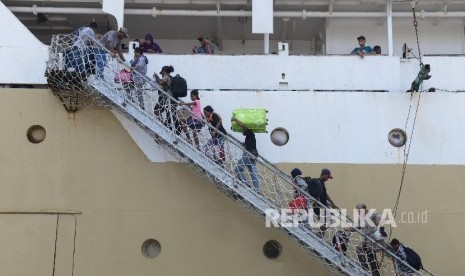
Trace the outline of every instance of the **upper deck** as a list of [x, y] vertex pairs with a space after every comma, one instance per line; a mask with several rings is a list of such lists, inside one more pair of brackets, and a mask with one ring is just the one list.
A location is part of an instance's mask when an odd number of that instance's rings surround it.
[[[54, 33], [67, 33], [94, 20], [98, 23], [98, 34], [122, 24], [129, 29], [130, 39], [123, 42], [127, 47], [132, 39], [151, 33], [164, 52], [163, 56], [147, 54], [150, 60], [149, 72], [158, 71], [163, 65], [170, 64], [188, 79], [190, 88], [211, 89], [342, 91], [406, 91], [416, 76], [419, 62], [412, 56], [418, 56], [411, 4], [406, 2], [362, 1], [344, 0], [274, 1], [273, 33], [269, 35], [269, 52], [278, 54], [264, 54], [264, 34], [252, 34], [252, 1], [240, 0], [142, 1], [126, 1], [120, 12], [124, 12], [123, 17], [118, 19], [118, 10], [109, 11], [116, 17], [103, 12], [101, 2], [96, 0], [60, 1], [44, 1], [42, 7], [34, 6], [34, 1], [7, 0], [3, 2], [14, 14], [2, 7], [2, 18], [9, 27], [2, 30], [2, 49], [0, 56], [7, 64], [29, 64], [18, 71], [4, 68], [0, 77], [0, 84], [44, 84], [43, 70], [47, 54], [46, 46]], [[465, 38], [464, 33], [465, 1], [417, 1], [416, 8], [419, 25], [419, 39], [424, 62], [431, 64], [433, 78], [423, 84], [425, 88], [433, 87], [445, 90], [465, 90], [465, 81], [458, 77], [465, 64]], [[361, 34], [367, 36], [367, 45], [380, 45], [384, 55], [363, 58], [348, 55], [357, 44], [356, 37]], [[215, 45], [215, 54], [211, 56], [192, 55], [192, 47], [198, 43], [195, 38], [202, 34], [209, 36]], [[413, 51], [407, 59], [402, 58], [404, 43]], [[278, 42], [289, 43], [284, 52], [278, 50]], [[115, 0], [112, 6], [118, 6]]]
[[[65, 0], [41, 1], [42, 5], [37, 5], [36, 1], [22, 0], [4, 0], [3, 2], [40, 41], [48, 45], [52, 34], [68, 33], [95, 20], [98, 25], [98, 34], [123, 25], [128, 28], [131, 39], [142, 38], [150, 32], [161, 46], [165, 53], [176, 54], [190, 54], [198, 36], [207, 35], [217, 48], [216, 54], [263, 54], [263, 34], [253, 33], [252, 0], [135, 0], [113, 0], [109, 1], [91, 0]], [[272, 30], [269, 35], [270, 45], [269, 53], [278, 52], [277, 41], [288, 42], [290, 55], [347, 54], [357, 45], [356, 37], [362, 34], [366, 36], [368, 46], [380, 45], [384, 53], [389, 54], [388, 43], [392, 40], [392, 55], [402, 56], [402, 49], [404, 42], [416, 52], [416, 40], [413, 26], [412, 6], [410, 1], [346, 0], [306, 0], [302, 1], [282, 0], [274, 0]], [[421, 0], [415, 2], [423, 54], [464, 54], [464, 36], [465, 0]], [[392, 39], [388, 37], [392, 31]]]

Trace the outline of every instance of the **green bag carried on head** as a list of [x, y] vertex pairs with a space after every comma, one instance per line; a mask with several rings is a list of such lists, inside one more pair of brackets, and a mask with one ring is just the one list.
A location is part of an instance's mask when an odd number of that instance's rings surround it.
[[[267, 133], [266, 126], [267, 128], [268, 120], [266, 117], [268, 111], [265, 109], [235, 109], [231, 114], [241, 122], [249, 129], [256, 133]], [[233, 121], [231, 127], [232, 131], [241, 133], [244, 131]]]

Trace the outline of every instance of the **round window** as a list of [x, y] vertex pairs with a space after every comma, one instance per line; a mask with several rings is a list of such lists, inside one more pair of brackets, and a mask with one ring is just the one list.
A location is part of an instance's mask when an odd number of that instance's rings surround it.
[[282, 250], [280, 243], [274, 240], [270, 240], [265, 243], [263, 247], [263, 252], [266, 258], [273, 260], [277, 259], [280, 255]]
[[391, 130], [388, 135], [388, 140], [391, 145], [395, 147], [400, 147], [404, 146], [407, 140], [407, 136], [404, 130], [403, 130], [399, 128], [394, 128], [396, 129]]
[[279, 127], [273, 130], [270, 135], [270, 140], [271, 138], [272, 143], [278, 146], [282, 146], [288, 143], [289, 139], [289, 134], [288, 132], [285, 128]]
[[32, 125], [27, 131], [27, 139], [32, 143], [36, 144], [40, 143], [44, 140], [46, 136], [46, 133], [45, 128], [39, 125]]
[[147, 239], [142, 245], [142, 254], [147, 258], [153, 259], [160, 255], [161, 250], [161, 246], [160, 244], [157, 240], [151, 239]]

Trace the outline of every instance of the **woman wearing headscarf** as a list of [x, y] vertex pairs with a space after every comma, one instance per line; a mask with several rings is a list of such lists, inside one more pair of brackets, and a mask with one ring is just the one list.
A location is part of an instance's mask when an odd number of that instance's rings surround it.
[[141, 47], [145, 53], [163, 53], [162, 50], [159, 45], [155, 42], [154, 41], [153, 36], [149, 34], [148, 33], [145, 37], [145, 41], [142, 43]]

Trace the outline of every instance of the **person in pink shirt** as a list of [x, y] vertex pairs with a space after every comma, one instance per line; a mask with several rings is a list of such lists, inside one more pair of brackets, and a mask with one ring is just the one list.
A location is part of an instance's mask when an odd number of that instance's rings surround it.
[[[190, 107], [192, 112], [192, 114], [188, 117], [186, 122], [188, 126], [192, 129], [193, 133], [194, 141], [198, 149], [200, 149], [200, 146], [198, 136], [198, 132], [203, 128], [202, 115], [202, 109], [199, 95], [199, 91], [196, 89], [191, 91], [190, 96], [192, 102], [182, 103], [179, 104], [182, 105], [186, 105]], [[187, 130], [186, 126], [183, 126], [185, 134], [186, 132], [187, 134]]]

